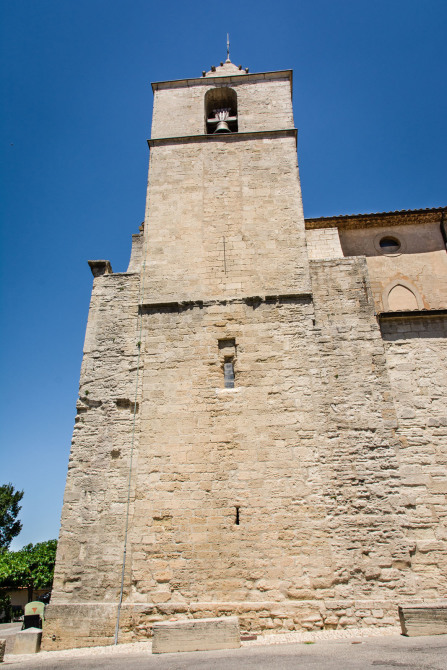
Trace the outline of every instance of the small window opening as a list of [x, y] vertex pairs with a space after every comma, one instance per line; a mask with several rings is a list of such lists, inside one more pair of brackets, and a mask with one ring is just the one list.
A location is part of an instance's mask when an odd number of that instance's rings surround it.
[[392, 237], [385, 237], [380, 240], [380, 246], [381, 250], [385, 253], [394, 253], [399, 250], [401, 246], [400, 242], [396, 239]]
[[224, 375], [224, 388], [234, 388], [235, 376], [234, 366], [236, 358], [236, 344], [235, 339], [231, 338], [232, 339], [224, 339], [218, 340], [219, 356]]
[[236, 344], [234, 338], [222, 339], [218, 340], [219, 353], [225, 357], [231, 358], [235, 356]]
[[240, 525], [240, 507], [238, 506], [235, 507], [236, 512], [235, 517], [235, 525]]
[[216, 134], [232, 132], [237, 132], [238, 128], [237, 113], [237, 94], [233, 89], [225, 87], [210, 89], [205, 96], [205, 112], [206, 134]]
[[226, 358], [224, 362], [224, 382], [225, 388], [234, 388], [234, 364], [233, 359]]

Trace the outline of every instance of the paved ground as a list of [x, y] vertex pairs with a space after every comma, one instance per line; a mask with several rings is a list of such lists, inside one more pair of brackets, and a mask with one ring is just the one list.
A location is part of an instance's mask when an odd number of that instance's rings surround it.
[[14, 642], [14, 638], [17, 632], [21, 631], [22, 623], [20, 622], [16, 623], [12, 623], [0, 624], [0, 639], [6, 639], [6, 654], [11, 653], [13, 648]]
[[292, 644], [258, 644], [235, 650], [154, 655], [150, 654], [150, 643], [140, 643], [136, 645], [124, 645], [96, 650], [76, 650], [61, 652], [49, 652], [27, 657], [8, 656], [4, 664], [5, 669], [8, 665], [14, 666], [11, 670], [31, 670], [39, 668], [67, 670], [75, 669], [172, 670], [352, 670], [436, 670], [447, 670], [447, 635], [409, 638], [394, 634], [384, 636], [347, 638], [319, 639], [311, 644], [300, 642]]

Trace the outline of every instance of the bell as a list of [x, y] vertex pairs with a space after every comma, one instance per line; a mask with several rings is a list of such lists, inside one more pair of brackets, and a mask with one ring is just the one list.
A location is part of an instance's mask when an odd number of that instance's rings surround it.
[[214, 132], [216, 135], [216, 133], [220, 133], [231, 132], [227, 122], [223, 120], [222, 120], [218, 122], [216, 129]]

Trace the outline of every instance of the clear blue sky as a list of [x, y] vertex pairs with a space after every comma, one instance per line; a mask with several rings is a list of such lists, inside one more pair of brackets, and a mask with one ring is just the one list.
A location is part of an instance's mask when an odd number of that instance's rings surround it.
[[1, 120], [1, 288], [2, 292], [1, 371], [2, 375], [0, 483], [9, 482], [25, 490], [22, 513], [23, 530], [12, 547], [57, 537], [78, 386], [80, 364], [92, 279], [86, 259], [109, 259], [117, 272], [127, 268], [132, 232], [137, 232], [144, 213], [152, 98], [150, 81], [198, 76], [225, 57], [226, 31], [230, 32], [232, 61], [256, 71], [294, 68], [294, 121], [299, 130], [299, 155], [305, 215], [311, 217], [338, 214], [441, 206], [447, 204], [447, 60], [446, 55], [447, 1], [441, 0], [247, 0], [243, 2], [120, 0], [1, 0], [2, 97]]

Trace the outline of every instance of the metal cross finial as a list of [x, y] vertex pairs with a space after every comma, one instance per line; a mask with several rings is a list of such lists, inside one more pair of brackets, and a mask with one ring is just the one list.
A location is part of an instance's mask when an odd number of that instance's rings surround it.
[[230, 46], [229, 35], [227, 32], [227, 62], [230, 62]]

